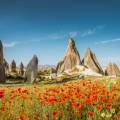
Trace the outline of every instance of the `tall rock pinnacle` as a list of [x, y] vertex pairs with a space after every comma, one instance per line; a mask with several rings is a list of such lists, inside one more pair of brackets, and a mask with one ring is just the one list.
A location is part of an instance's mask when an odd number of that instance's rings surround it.
[[3, 60], [3, 46], [1, 40], [0, 41], [0, 82], [4, 83], [6, 81], [5, 76], [5, 70]]
[[96, 54], [93, 54], [90, 48], [87, 48], [85, 52], [84, 58], [83, 61], [82, 61], [84, 66], [92, 70], [97, 73], [103, 74], [103, 71], [95, 55]]
[[36, 55], [35, 54], [27, 66], [25, 75], [27, 83], [28, 82], [33, 83], [37, 76], [38, 70], [38, 59]]
[[76, 48], [74, 40], [71, 38], [68, 40], [68, 44], [67, 49], [65, 53], [64, 58], [63, 60], [59, 62], [56, 69], [57, 73], [61, 73], [67, 70], [70, 70], [76, 67], [76, 66], [81, 64], [80, 57], [78, 50]]

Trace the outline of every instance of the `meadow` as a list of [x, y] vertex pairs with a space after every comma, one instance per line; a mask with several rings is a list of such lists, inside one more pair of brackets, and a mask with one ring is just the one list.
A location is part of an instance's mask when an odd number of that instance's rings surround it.
[[72, 80], [60, 82], [47, 81], [43, 81], [38, 84], [33, 84], [7, 85], [1, 85], [0, 90], [0, 120], [119, 120], [120, 118], [120, 78], [113, 79], [103, 78], [86, 77], [86, 78], [78, 80]]

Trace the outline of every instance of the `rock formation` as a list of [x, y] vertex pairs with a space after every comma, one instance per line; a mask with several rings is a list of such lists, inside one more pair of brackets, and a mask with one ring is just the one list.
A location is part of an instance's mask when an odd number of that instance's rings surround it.
[[110, 76], [117, 75], [115, 76], [120, 75], [120, 71], [118, 67], [115, 63], [109, 63], [105, 71], [105, 74], [109, 76]]
[[91, 50], [89, 49], [91, 48], [87, 48], [85, 52], [85, 54], [83, 59], [82, 64], [89, 69], [90, 69], [95, 72], [98, 73], [103, 74], [103, 71], [99, 63], [98, 62], [97, 58], [96, 58], [95, 54], [93, 54]]
[[37, 76], [38, 72], [38, 59], [36, 55], [34, 55], [32, 59], [27, 66], [25, 76], [27, 82], [33, 83], [35, 80]]
[[16, 72], [16, 63], [14, 59], [11, 63], [10, 67], [11, 71], [12, 72]]
[[7, 75], [9, 72], [9, 65], [5, 59], [4, 58], [3, 64], [4, 62], [5, 74]]
[[57, 74], [65, 72], [65, 71], [74, 69], [76, 66], [81, 64], [79, 52], [77, 51], [74, 40], [71, 38], [70, 38], [68, 42], [68, 44], [67, 49], [65, 53], [64, 58], [63, 60], [59, 62], [56, 68]]
[[0, 41], [0, 82], [4, 83], [6, 81], [5, 76], [5, 70], [3, 60], [3, 46], [1, 40]]
[[54, 68], [52, 67], [50, 71], [51, 79], [53, 79], [53, 80], [57, 78], [57, 75], [56, 68]]
[[19, 75], [22, 76], [24, 75], [24, 66], [22, 62], [20, 64], [19, 71]]

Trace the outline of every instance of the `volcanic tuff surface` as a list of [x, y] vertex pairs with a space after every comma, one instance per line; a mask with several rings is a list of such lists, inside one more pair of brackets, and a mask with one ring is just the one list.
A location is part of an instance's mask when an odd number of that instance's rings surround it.
[[12, 72], [16, 72], [16, 64], [15, 60], [12, 60], [10, 67], [11, 71]]
[[1, 40], [0, 41], [0, 82], [5, 82], [6, 78], [5, 80], [5, 70], [3, 60], [3, 46]]
[[93, 54], [90, 48], [87, 48], [85, 52], [85, 54], [83, 59], [82, 64], [89, 69], [90, 69], [95, 72], [98, 73], [103, 74], [103, 71], [95, 55], [96, 54]]
[[64, 58], [63, 60], [59, 62], [56, 68], [57, 73], [61, 73], [67, 70], [71, 70], [72, 69], [78, 65], [80, 65], [81, 64], [80, 57], [78, 50], [76, 48], [74, 40], [71, 38], [70, 38], [68, 42], [68, 44], [67, 49], [65, 53]]
[[34, 55], [32, 59], [27, 66], [25, 76], [27, 81], [32, 83], [32, 81], [33, 83], [35, 79], [36, 79], [38, 71], [38, 59], [36, 55]]
[[115, 75], [120, 75], [120, 71], [118, 67], [115, 63], [109, 63], [105, 71], [105, 74], [110, 76]]

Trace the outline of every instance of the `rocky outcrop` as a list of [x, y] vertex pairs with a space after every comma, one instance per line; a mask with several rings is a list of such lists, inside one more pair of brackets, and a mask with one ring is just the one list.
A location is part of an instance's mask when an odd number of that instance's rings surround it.
[[9, 72], [9, 66], [8, 62], [4, 59], [3, 64], [4, 62], [5, 74], [7, 75]]
[[20, 64], [19, 71], [19, 75], [22, 76], [24, 75], [24, 66], [22, 62]]
[[76, 48], [74, 40], [71, 38], [68, 40], [68, 44], [67, 49], [65, 53], [64, 58], [63, 60], [59, 62], [56, 68], [56, 70], [57, 74], [65, 72], [65, 71], [74, 69], [76, 66], [81, 64], [80, 57], [78, 50]]
[[105, 72], [106, 75], [111, 76], [116, 75], [114, 76], [120, 75], [120, 70], [116, 64], [114, 63], [109, 63], [109, 64], [106, 69]]
[[16, 72], [16, 63], [14, 59], [11, 63], [10, 67], [11, 71], [12, 72]]
[[3, 59], [3, 46], [1, 40], [0, 41], [0, 82], [3, 83], [6, 81], [5, 75], [5, 71]]
[[96, 54], [93, 54], [91, 50], [89, 49], [91, 48], [87, 48], [85, 52], [84, 58], [83, 59], [82, 64], [89, 69], [90, 69], [95, 72], [98, 73], [103, 74], [103, 71], [95, 55]]
[[38, 72], [38, 59], [36, 55], [35, 54], [27, 66], [25, 76], [27, 82], [33, 83], [35, 80], [37, 76]]
[[57, 78], [57, 75], [56, 68], [54, 68], [52, 67], [50, 71], [51, 80], [52, 78], [53, 80]]

